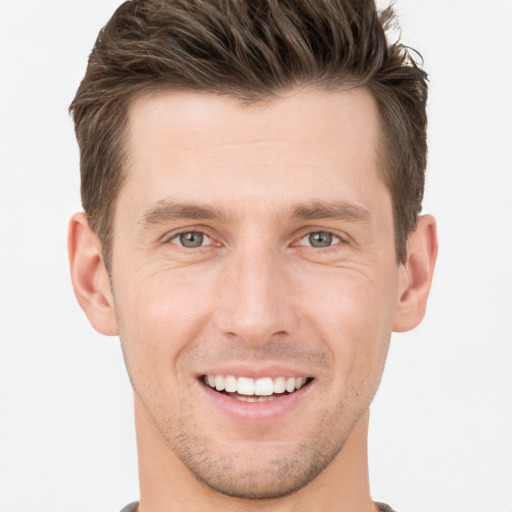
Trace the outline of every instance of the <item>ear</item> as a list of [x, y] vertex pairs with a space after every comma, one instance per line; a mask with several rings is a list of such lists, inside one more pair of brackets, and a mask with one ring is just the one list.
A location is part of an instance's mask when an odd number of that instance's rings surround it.
[[400, 271], [402, 275], [393, 325], [393, 330], [398, 333], [410, 330], [417, 326], [424, 317], [432, 280], [438, 249], [436, 226], [435, 218], [426, 214], [418, 219], [416, 230], [409, 235], [407, 247], [407, 260], [401, 267]]
[[109, 277], [104, 264], [100, 242], [96, 234], [90, 227], [85, 214], [81, 212], [73, 215], [69, 223], [68, 249], [72, 282], [75, 295], [91, 324], [97, 331], [105, 335], [118, 335], [114, 306], [114, 302], [110, 286]]

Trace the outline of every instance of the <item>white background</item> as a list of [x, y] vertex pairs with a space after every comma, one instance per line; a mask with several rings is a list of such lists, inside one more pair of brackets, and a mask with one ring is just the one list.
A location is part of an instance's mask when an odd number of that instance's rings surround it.
[[[394, 337], [383, 382], [373, 407], [370, 441], [370, 469], [373, 498], [389, 502], [401, 512], [512, 512], [512, 151], [512, 2], [508, 0], [397, 0], [404, 42], [421, 50], [431, 79], [429, 140], [430, 148], [425, 211], [435, 214], [439, 222], [440, 255], [427, 318], [416, 331]], [[68, 217], [79, 208], [78, 153], [67, 109], [81, 78], [97, 32], [118, 4], [118, 0], [0, 0], [0, 512], [115, 512], [138, 496], [136, 458], [130, 386], [124, 370], [118, 338], [104, 338], [93, 331], [74, 299], [67, 271], [66, 234]]]

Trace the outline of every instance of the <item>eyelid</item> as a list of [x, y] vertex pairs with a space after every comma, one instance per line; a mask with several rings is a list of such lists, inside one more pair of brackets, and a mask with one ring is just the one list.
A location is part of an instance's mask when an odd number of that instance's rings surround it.
[[178, 233], [171, 238], [169, 239], [169, 243], [171, 243], [185, 249], [194, 249], [196, 250], [210, 245], [212, 241], [211, 237], [205, 233], [204, 233], [197, 231], [188, 231], [184, 233], [199, 233], [204, 236], [203, 237], [202, 244], [196, 247], [187, 247], [183, 245], [181, 244], [183, 243], [176, 243], [172, 241], [176, 239], [180, 240], [179, 239], [183, 233]]
[[298, 234], [294, 237], [294, 241], [292, 245], [306, 247], [312, 247], [305, 244], [300, 244], [299, 242], [308, 236], [314, 233], [327, 233], [332, 235], [338, 239], [339, 241], [330, 246], [323, 248], [326, 249], [332, 248], [342, 243], [349, 243], [351, 237], [345, 233], [340, 232], [334, 229], [317, 227], [318, 226], [309, 226], [309, 227], [301, 229]]
[[299, 243], [305, 239], [309, 238], [312, 234], [319, 233], [323, 233], [327, 234], [332, 235], [333, 239], [333, 243], [331, 245], [324, 247], [316, 247], [310, 244], [311, 243], [298, 244], [301, 246], [311, 247], [317, 249], [328, 249], [333, 247], [339, 244], [343, 240], [339, 236], [331, 232], [327, 231], [312, 231], [303, 236], [299, 239]]
[[[312, 247], [305, 244], [299, 244], [300, 241], [313, 233], [328, 233], [336, 237], [339, 241], [330, 246], [323, 248], [326, 249], [332, 248], [342, 243], [349, 243], [351, 237], [345, 233], [341, 233], [336, 230], [328, 228], [323, 228], [315, 226], [310, 226], [301, 229], [293, 238], [292, 245], [307, 247]], [[200, 226], [186, 226], [188, 227], [178, 228], [164, 234], [159, 240], [163, 244], [171, 243], [172, 240], [184, 233], [198, 232], [204, 235], [210, 239], [210, 244], [200, 246], [196, 249], [209, 246], [213, 241], [217, 245], [222, 245], [212, 233], [210, 229]], [[172, 244], [184, 249], [189, 249], [178, 244]]]
[[211, 233], [210, 231], [203, 227], [197, 226], [189, 226], [182, 228], [178, 228], [172, 231], [166, 233], [160, 238], [160, 242], [164, 244], [171, 243], [176, 246], [185, 249], [189, 249], [178, 244], [171, 242], [174, 239], [185, 233], [200, 233], [207, 237], [210, 241], [210, 244], [203, 245], [198, 247], [197, 249], [208, 246], [213, 242], [216, 242], [220, 244]]

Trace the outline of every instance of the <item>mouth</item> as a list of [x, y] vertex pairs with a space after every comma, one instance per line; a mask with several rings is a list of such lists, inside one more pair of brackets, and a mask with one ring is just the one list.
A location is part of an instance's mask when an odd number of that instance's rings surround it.
[[289, 377], [281, 376], [273, 378], [271, 377], [263, 377], [256, 379], [243, 376], [225, 375], [203, 375], [200, 379], [205, 385], [219, 393], [226, 395], [236, 400], [246, 402], [267, 402], [282, 397], [290, 395], [307, 386], [312, 382], [313, 378], [305, 376], [301, 377]]

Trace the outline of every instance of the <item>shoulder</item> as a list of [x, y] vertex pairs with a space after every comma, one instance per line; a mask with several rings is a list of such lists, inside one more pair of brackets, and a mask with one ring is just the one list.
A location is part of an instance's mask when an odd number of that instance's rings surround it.
[[[381, 512], [397, 512], [388, 505], [383, 503], [377, 502], [375, 502], [375, 503]], [[123, 510], [122, 512], [124, 512]]]
[[138, 506], [138, 502], [133, 502], [122, 509], [120, 512], [136, 512]]

